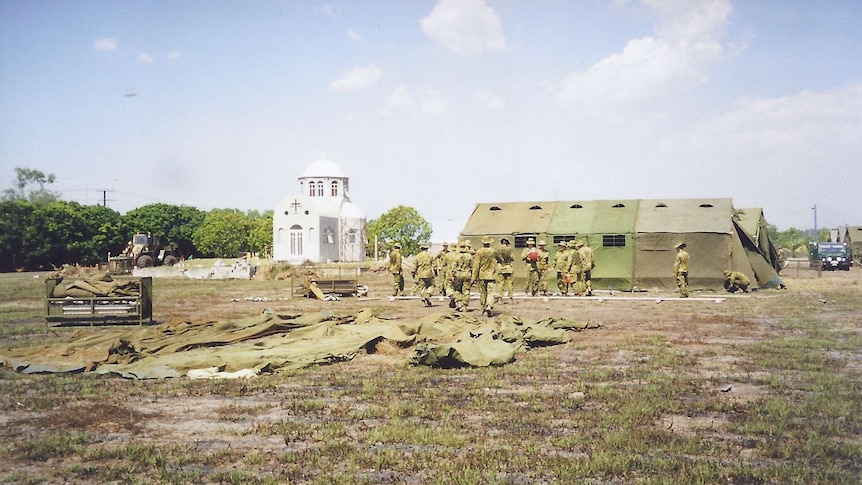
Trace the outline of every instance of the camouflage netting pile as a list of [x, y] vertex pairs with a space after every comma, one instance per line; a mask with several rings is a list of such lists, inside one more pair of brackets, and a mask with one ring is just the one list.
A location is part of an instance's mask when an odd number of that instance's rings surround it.
[[120, 281], [114, 280], [108, 273], [97, 273], [85, 279], [74, 279], [67, 277], [60, 276], [56, 285], [53, 289], [50, 296], [54, 298], [62, 298], [69, 297], [76, 298], [137, 296], [141, 294], [140, 284], [139, 280]]
[[338, 316], [330, 312], [296, 315], [266, 314], [236, 321], [199, 323], [181, 322], [133, 329], [79, 330], [67, 343], [0, 351], [2, 364], [24, 373], [94, 372], [138, 379], [148, 379], [187, 376], [191, 370], [216, 369], [226, 374], [252, 369], [256, 374], [350, 360], [359, 352], [372, 352], [377, 344], [386, 340], [405, 348], [415, 346], [410, 362], [416, 365], [444, 367], [502, 365], [515, 361], [515, 353], [535, 347], [560, 344], [570, 341], [570, 330], [583, 330], [597, 325], [550, 318], [538, 321], [502, 316], [482, 321], [457, 313], [434, 314], [415, 321], [404, 322], [379, 316], [367, 309], [354, 315]]

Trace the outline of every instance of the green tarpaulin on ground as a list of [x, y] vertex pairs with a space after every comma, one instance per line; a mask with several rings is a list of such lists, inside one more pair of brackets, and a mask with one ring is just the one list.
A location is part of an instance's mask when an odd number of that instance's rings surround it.
[[94, 372], [138, 379], [147, 379], [186, 376], [191, 370], [216, 368], [227, 373], [250, 369], [262, 373], [351, 360], [358, 353], [373, 350], [376, 345], [385, 340], [403, 347], [416, 346], [410, 361], [414, 364], [445, 367], [502, 365], [514, 361], [515, 353], [537, 346], [554, 345], [569, 341], [569, 330], [584, 330], [598, 325], [555, 319], [535, 321], [506, 316], [480, 320], [460, 313], [431, 314], [420, 319], [408, 321], [389, 319], [366, 309], [355, 314], [339, 316], [331, 312], [291, 315], [265, 314], [235, 321], [219, 322], [179, 322], [140, 328], [80, 329], [65, 343], [0, 351], [2, 364], [24, 373]]

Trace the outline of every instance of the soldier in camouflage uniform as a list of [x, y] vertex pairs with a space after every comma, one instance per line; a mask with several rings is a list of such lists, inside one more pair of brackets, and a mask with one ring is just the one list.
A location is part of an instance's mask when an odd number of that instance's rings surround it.
[[742, 290], [743, 293], [749, 293], [750, 280], [747, 276], [740, 272], [728, 270], [724, 270], [723, 274], [725, 277], [724, 287], [729, 293], [734, 293], [738, 290]]
[[450, 295], [447, 292], [447, 280], [446, 276], [447, 256], [450, 252], [449, 247], [449, 243], [445, 242], [442, 245], [442, 250], [435, 255], [434, 260], [435, 286], [437, 293], [443, 297]]
[[446, 294], [450, 297], [449, 308], [456, 308], [457, 305], [455, 300], [454, 283], [454, 270], [459, 253], [459, 243], [454, 243], [450, 245], [450, 249], [445, 258], [445, 267], [444, 271]]
[[482, 240], [483, 247], [478, 250], [473, 258], [473, 266], [471, 280], [477, 282], [479, 286], [480, 296], [480, 304], [483, 314], [492, 317], [492, 310], [495, 302], [494, 289], [494, 284], [497, 278], [497, 258], [496, 251], [490, 247], [492, 239], [485, 236]]
[[497, 299], [501, 299], [507, 294], [510, 301], [513, 299], [513, 274], [514, 270], [513, 265], [514, 259], [508, 238], [501, 238], [500, 245], [496, 252], [496, 257], [498, 264], [498, 275], [496, 285], [496, 295]]
[[417, 287], [419, 295], [426, 307], [431, 307], [430, 295], [433, 289], [434, 262], [433, 257], [429, 254], [428, 250], [431, 245], [426, 242], [420, 242], [420, 251], [415, 258], [412, 276]]
[[526, 242], [527, 247], [522, 252], [521, 259], [526, 265], [527, 279], [525, 289], [525, 294], [532, 296], [537, 296], [539, 285], [539, 268], [538, 270], [539, 253], [537, 248], [535, 248], [535, 239], [529, 238]]
[[581, 296], [584, 290], [581, 258], [578, 249], [577, 241], [571, 239], [567, 244], [567, 250], [569, 254], [570, 264], [569, 269], [569, 273], [571, 281], [570, 290], [573, 296]]
[[457, 311], [466, 311], [469, 302], [472, 272], [473, 257], [470, 252], [470, 248], [466, 241], [459, 246], [459, 251], [454, 261], [453, 274], [453, 283], [454, 297]]
[[582, 279], [584, 286], [584, 292], [586, 296], [592, 296], [591, 275], [591, 270], [595, 267], [593, 250], [582, 240], [578, 240], [578, 251], [581, 261], [581, 269]]
[[559, 243], [557, 252], [555, 256], [554, 267], [556, 271], [557, 281], [557, 286], [562, 296], [567, 296], [568, 294], [570, 283], [570, 277], [568, 274], [568, 269], [570, 265], [569, 255], [567, 251], [567, 246], [566, 241], [562, 240]]
[[402, 266], [401, 243], [396, 242], [393, 249], [390, 253], [389, 258], [389, 270], [393, 277], [393, 296], [399, 296], [403, 294], [404, 286], [403, 268]]
[[680, 297], [684, 298], [688, 298], [688, 276], [690, 256], [685, 250], [686, 244], [684, 243], [679, 243], [674, 247], [677, 251], [674, 267], [674, 274], [680, 293]]
[[550, 254], [546, 247], [546, 243], [544, 240], [540, 240], [538, 246], [539, 259], [537, 264], [538, 274], [538, 290], [541, 291], [542, 295], [547, 295], [547, 285], [548, 287], [547, 277], [550, 266]]

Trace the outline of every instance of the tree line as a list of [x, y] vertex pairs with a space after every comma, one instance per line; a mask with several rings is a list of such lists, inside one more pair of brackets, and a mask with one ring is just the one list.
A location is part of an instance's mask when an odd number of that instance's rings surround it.
[[158, 203], [143, 206], [123, 214], [106, 207], [61, 200], [59, 194], [49, 189], [55, 177], [32, 169], [16, 168], [16, 181], [13, 187], [4, 191], [0, 200], [0, 271], [27, 270], [47, 270], [66, 264], [93, 265], [107, 261], [108, 255], [120, 254], [136, 232], [150, 232], [161, 237], [164, 243], [172, 246], [179, 255], [186, 257], [236, 257], [240, 251], [265, 252], [272, 246], [272, 212], [242, 211], [231, 209], [214, 209], [206, 212], [189, 206]]

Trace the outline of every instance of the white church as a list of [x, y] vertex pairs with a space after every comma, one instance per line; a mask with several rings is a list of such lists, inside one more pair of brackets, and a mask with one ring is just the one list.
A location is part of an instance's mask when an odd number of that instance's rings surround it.
[[314, 262], [355, 262], [364, 260], [366, 245], [365, 237], [366, 219], [362, 211], [349, 200], [349, 179], [336, 164], [323, 158], [310, 164], [299, 178], [299, 195], [281, 201], [276, 208], [273, 217], [273, 260], [293, 263]]

